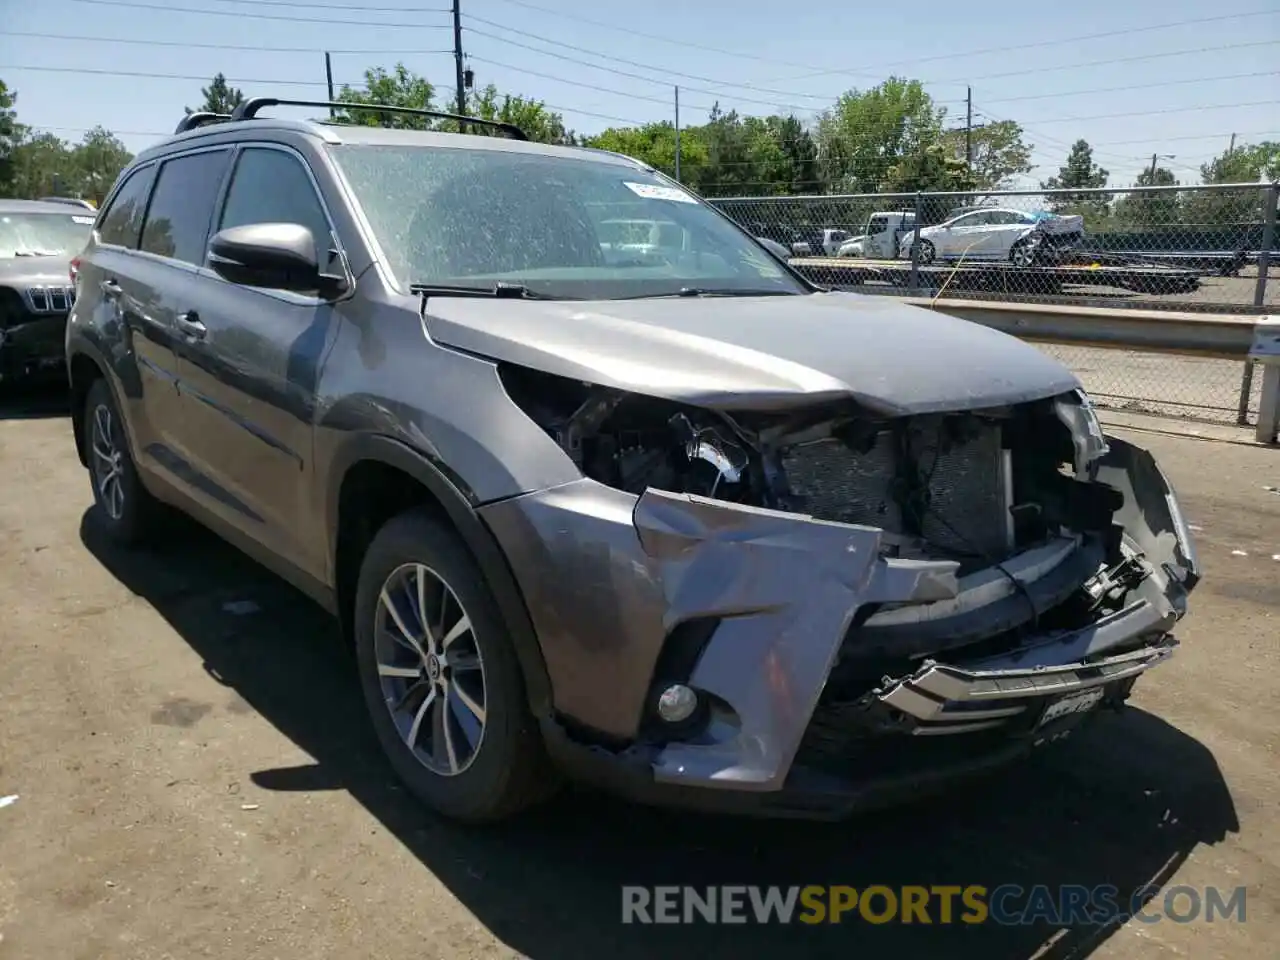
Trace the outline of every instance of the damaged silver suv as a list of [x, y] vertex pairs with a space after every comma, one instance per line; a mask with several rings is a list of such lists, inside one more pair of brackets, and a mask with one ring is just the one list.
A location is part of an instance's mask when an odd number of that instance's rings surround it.
[[647, 800], [767, 815], [839, 816], [991, 767], [1062, 735], [1102, 707], [1121, 707], [1139, 675], [1167, 658], [1199, 566], [1174, 493], [1148, 453], [1104, 434], [1075, 376], [1035, 348], [993, 330], [891, 300], [816, 289], [718, 211], [640, 162], [600, 151], [535, 145], [504, 124], [465, 121], [498, 137], [258, 118], [262, 108], [299, 102], [257, 98], [227, 117], [193, 115], [123, 172], [81, 257], [67, 339], [77, 442], [106, 529], [127, 544], [164, 532], [162, 503], [191, 514], [333, 610], [351, 640], [373, 726], [396, 771], [430, 808], [467, 821], [499, 819], [543, 796], [566, 774]]

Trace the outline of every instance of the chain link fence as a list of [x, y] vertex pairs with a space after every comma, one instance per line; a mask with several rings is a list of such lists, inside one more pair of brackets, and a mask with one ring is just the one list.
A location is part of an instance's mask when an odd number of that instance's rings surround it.
[[[1219, 313], [1274, 313], [1280, 305], [1280, 240], [1275, 226], [1280, 187], [1276, 184], [1081, 190], [713, 198], [711, 202], [757, 237], [778, 245], [799, 272], [820, 285], [866, 293]], [[1250, 423], [1258, 410], [1258, 386], [1248, 365], [1227, 361], [1076, 347], [1047, 347], [1071, 365], [1103, 404], [1167, 415]]]

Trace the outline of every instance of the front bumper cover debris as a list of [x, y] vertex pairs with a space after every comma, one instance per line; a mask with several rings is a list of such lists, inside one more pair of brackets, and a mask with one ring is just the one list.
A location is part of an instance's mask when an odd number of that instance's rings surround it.
[[[1099, 687], [1108, 703], [1121, 703], [1137, 676], [1168, 658], [1177, 645], [1169, 630], [1185, 614], [1187, 594], [1199, 578], [1198, 561], [1174, 493], [1148, 453], [1112, 437], [1097, 478], [1121, 492], [1126, 547], [1149, 572], [1123, 608], [1078, 630], [1034, 632], [1013, 652], [979, 658], [940, 646], [913, 656], [915, 667], [872, 686], [870, 705], [894, 719], [896, 743], [955, 745], [949, 752], [878, 782], [870, 769], [844, 778], [808, 766], [800, 750], [844, 645], [857, 643], [869, 607], [883, 610], [878, 630], [912, 625], [938, 638], [1025, 592], [981, 579], [959, 578], [953, 561], [896, 559], [882, 555], [883, 531], [653, 489], [636, 498], [586, 480], [485, 506], [481, 511], [511, 559], [546, 654], [559, 716], [544, 723], [550, 748], [558, 760], [581, 775], [654, 802], [812, 816], [850, 809], [902, 789], [906, 795], [1018, 755], [1036, 741], [1035, 725], [1049, 703]], [[724, 707], [729, 717], [688, 742], [646, 743], [638, 730], [663, 642], [679, 624], [708, 618], [717, 622], [686, 681]], [[1031, 591], [1089, 551], [1087, 541], [1067, 549], [1057, 542], [1008, 561]], [[976, 758], [962, 747], [990, 735], [998, 737]], [[601, 682], [594, 688], [581, 682], [592, 672]], [[941, 731], [974, 737], [917, 736]]]

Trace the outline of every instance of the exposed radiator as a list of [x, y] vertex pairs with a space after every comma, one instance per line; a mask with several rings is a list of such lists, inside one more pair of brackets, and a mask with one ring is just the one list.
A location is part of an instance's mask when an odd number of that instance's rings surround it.
[[[1003, 559], [1010, 552], [1005, 478], [1000, 427], [986, 424], [972, 438], [936, 456], [937, 442], [926, 435], [917, 448], [917, 463], [922, 474], [929, 478], [930, 507], [924, 518], [921, 533], [927, 541], [945, 551]], [[893, 496], [897, 456], [892, 433], [881, 433], [871, 451], [861, 455], [834, 438], [793, 447], [781, 461], [793, 493], [803, 498], [801, 509], [819, 519], [873, 526], [897, 533], [906, 532], [901, 511]]]

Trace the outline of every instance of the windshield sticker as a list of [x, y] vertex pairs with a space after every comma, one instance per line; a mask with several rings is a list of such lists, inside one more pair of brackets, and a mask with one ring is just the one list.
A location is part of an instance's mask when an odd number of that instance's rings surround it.
[[73, 215], [72, 218], [73, 222], [77, 224], [88, 225], [92, 225], [95, 221], [95, 217]]
[[666, 200], [685, 203], [696, 204], [696, 199], [689, 194], [677, 188], [658, 185], [624, 181], [624, 185], [638, 196], [648, 199]]

